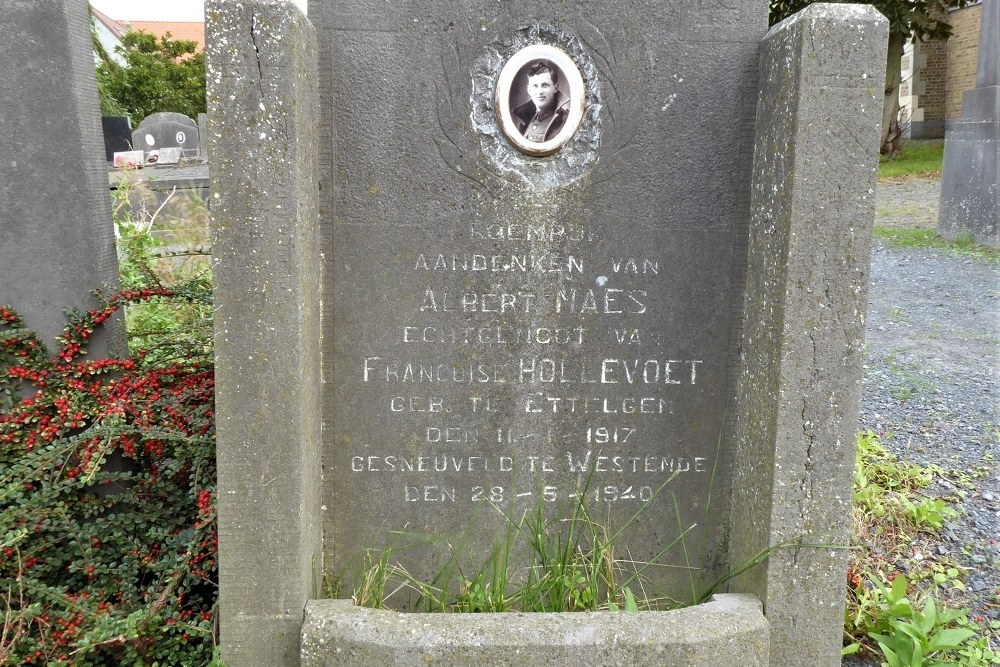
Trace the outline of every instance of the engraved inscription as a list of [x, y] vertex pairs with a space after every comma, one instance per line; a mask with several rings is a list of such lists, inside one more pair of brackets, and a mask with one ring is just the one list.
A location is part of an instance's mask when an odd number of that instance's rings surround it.
[[358, 358], [348, 373], [377, 397], [373, 418], [398, 421], [398, 442], [371, 442], [352, 436], [343, 460], [351, 476], [368, 480], [378, 494], [402, 504], [547, 503], [579, 497], [597, 503], [646, 503], [668, 478], [709, 475], [714, 461], [683, 438], [675, 442], [660, 429], [697, 401], [706, 373], [715, 367], [690, 342], [672, 343], [658, 325], [669, 314], [664, 296], [674, 276], [661, 257], [614, 252], [585, 224], [532, 223], [469, 224], [448, 249], [422, 248], [398, 255], [396, 269], [414, 288], [400, 305], [397, 322]]

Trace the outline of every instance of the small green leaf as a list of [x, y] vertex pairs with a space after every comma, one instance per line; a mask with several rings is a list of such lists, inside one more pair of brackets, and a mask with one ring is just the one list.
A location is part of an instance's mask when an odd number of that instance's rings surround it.
[[905, 597], [907, 589], [907, 582], [906, 577], [900, 574], [892, 581], [891, 596], [893, 600], [898, 600]]
[[638, 606], [636, 602], [635, 598], [630, 587], [625, 587], [624, 591], [625, 593], [625, 610], [629, 612], [638, 611]]
[[966, 640], [976, 634], [972, 630], [952, 628], [954, 629], [944, 629], [935, 634], [931, 639], [929, 646], [930, 650], [945, 650], [957, 648]]
[[924, 619], [923, 617], [920, 627], [925, 635], [929, 635], [933, 629], [937, 624], [938, 617], [933, 597], [928, 597], [923, 612]]

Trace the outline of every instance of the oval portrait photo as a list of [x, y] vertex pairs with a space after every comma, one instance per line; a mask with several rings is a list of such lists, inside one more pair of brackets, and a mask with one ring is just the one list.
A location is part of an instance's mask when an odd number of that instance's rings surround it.
[[555, 152], [575, 135], [583, 116], [585, 105], [585, 95], [582, 77], [578, 68], [563, 50], [547, 45], [531, 45], [517, 52], [504, 66], [498, 78], [495, 100], [496, 113], [499, 125], [507, 139], [522, 152], [534, 156], [545, 156]]

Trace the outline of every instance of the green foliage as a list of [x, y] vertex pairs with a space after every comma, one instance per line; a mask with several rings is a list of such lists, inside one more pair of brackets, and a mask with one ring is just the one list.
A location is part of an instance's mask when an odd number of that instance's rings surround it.
[[[871, 588], [864, 586], [857, 593], [860, 603], [854, 614], [847, 617], [847, 625], [857, 634], [863, 633], [876, 641], [885, 660], [882, 664], [888, 667], [943, 667], [957, 664], [958, 650], [971, 648], [965, 644], [976, 634], [975, 630], [955, 626], [966, 617], [968, 610], [939, 609], [933, 597], [928, 595], [921, 610], [907, 596], [907, 578], [898, 574], [889, 588], [877, 579], [869, 581]], [[845, 653], [853, 653], [861, 647], [856, 643], [845, 648]]]
[[[914, 533], [935, 534], [956, 512], [945, 499], [926, 496], [926, 490], [934, 477], [953, 474], [933, 466], [927, 467], [901, 462], [884, 447], [876, 433], [867, 431], [858, 434], [857, 464], [854, 477], [855, 533], [862, 545], [851, 559], [848, 575], [849, 589], [845, 617], [846, 654], [865, 651], [881, 657], [883, 667], [940, 667], [959, 664], [971, 667], [986, 667], [1000, 663], [1000, 657], [990, 649], [984, 628], [969, 618], [967, 609], [956, 610], [943, 607], [933, 595], [951, 589], [965, 591], [964, 571], [946, 561], [926, 557], [909, 562], [904, 569], [901, 563], [909, 555]], [[908, 597], [908, 587], [920, 585], [924, 591]], [[899, 573], [900, 568], [909, 571], [906, 575]]]
[[[175, 295], [187, 297], [162, 300], [149, 300], [131, 304], [126, 310], [126, 323], [130, 348], [144, 350], [147, 360], [159, 362], [193, 357], [212, 359], [212, 323], [211, 274], [208, 251], [202, 245], [207, 227], [207, 212], [200, 199], [177, 201], [181, 198], [173, 193], [154, 209], [155, 195], [132, 182], [130, 173], [126, 168], [121, 174], [118, 187], [113, 193], [113, 217], [116, 228], [119, 273], [122, 286], [128, 289], [170, 289]], [[179, 218], [170, 222], [172, 235], [185, 249], [167, 253], [160, 238], [154, 234], [154, 226], [159, 225], [164, 211], [170, 209]]]
[[214, 658], [216, 566], [213, 370], [207, 360], [194, 358], [159, 366], [137, 358], [85, 360], [86, 345], [93, 332], [125, 304], [177, 297], [169, 290], [125, 290], [112, 296], [102, 308], [83, 313], [73, 310], [53, 358], [12, 309], [0, 306], [0, 527], [0, 619], [0, 665], [206, 665]]
[[909, 177], [935, 178], [940, 176], [943, 162], [943, 141], [903, 141], [899, 153], [894, 156], [880, 156], [879, 165], [879, 179], [897, 179]]
[[[211, 342], [211, 295], [208, 276], [203, 266], [188, 268], [163, 255], [151, 230], [157, 214], [123, 205], [130, 193], [123, 186], [115, 210], [123, 288], [93, 311], [69, 311], [67, 326], [52, 356], [10, 307], [0, 307], [0, 624], [0, 665], [155, 665], [220, 667], [216, 643], [216, 563], [214, 425], [214, 378]], [[125, 308], [134, 357], [88, 360], [85, 350], [95, 331]]]
[[[890, 21], [890, 33], [906, 39], [922, 40], [929, 39], [944, 39], [951, 35], [952, 27], [944, 20], [948, 9], [960, 8], [970, 4], [970, 0], [875, 0], [864, 4], [871, 4]], [[771, 0], [769, 7], [769, 22], [773, 25], [790, 16], [818, 0]]]
[[196, 52], [196, 42], [186, 40], [174, 40], [168, 35], [161, 38], [142, 32], [130, 31], [121, 38], [122, 45], [115, 49], [124, 58], [125, 64], [120, 66], [102, 50], [98, 51], [97, 81], [103, 113], [128, 114], [136, 124], [151, 113], [165, 111], [181, 113], [193, 118], [206, 111], [205, 58], [203, 52]]
[[941, 499], [921, 496], [918, 492], [930, 484], [933, 470], [901, 462], [884, 447], [875, 433], [868, 431], [858, 434], [857, 461], [854, 474], [854, 502], [857, 509], [867, 515], [900, 529], [930, 532], [941, 528], [946, 520], [957, 515], [957, 511], [950, 507]]

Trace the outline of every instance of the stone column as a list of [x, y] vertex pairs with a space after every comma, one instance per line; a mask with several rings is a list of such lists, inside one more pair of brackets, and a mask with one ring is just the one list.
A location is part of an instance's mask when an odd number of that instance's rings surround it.
[[[767, 561], [733, 581], [734, 591], [755, 593], [762, 599], [771, 629], [771, 667], [833, 667], [840, 664], [847, 560], [852, 508], [852, 478], [861, 378], [888, 21], [869, 5], [814, 4], [769, 30], [762, 46], [741, 363], [736, 396], [731, 534], [732, 568], [777, 545], [802, 544], [775, 550]], [[803, 545], [838, 545], [838, 549]]]
[[983, 0], [982, 9], [976, 87], [963, 93], [962, 118], [949, 124], [946, 130], [938, 230], [941, 237], [953, 239], [965, 234], [971, 235], [975, 242], [1000, 247], [1000, 0]]
[[[65, 326], [64, 308], [94, 309], [98, 302], [90, 292], [103, 287], [117, 288], [118, 276], [104, 149], [86, 0], [6, 0], [0, 4], [0, 60], [9, 65], [0, 70], [0, 240], [0, 303], [12, 305], [50, 349]], [[90, 357], [106, 356], [109, 342], [119, 337], [103, 334], [89, 341]]]
[[211, 169], [214, 274], [221, 640], [223, 658], [230, 667], [298, 665], [300, 636], [305, 601], [319, 594], [322, 567], [320, 523], [320, 248], [317, 236], [317, 90], [315, 31], [293, 3], [282, 0], [210, 0], [206, 6]]

